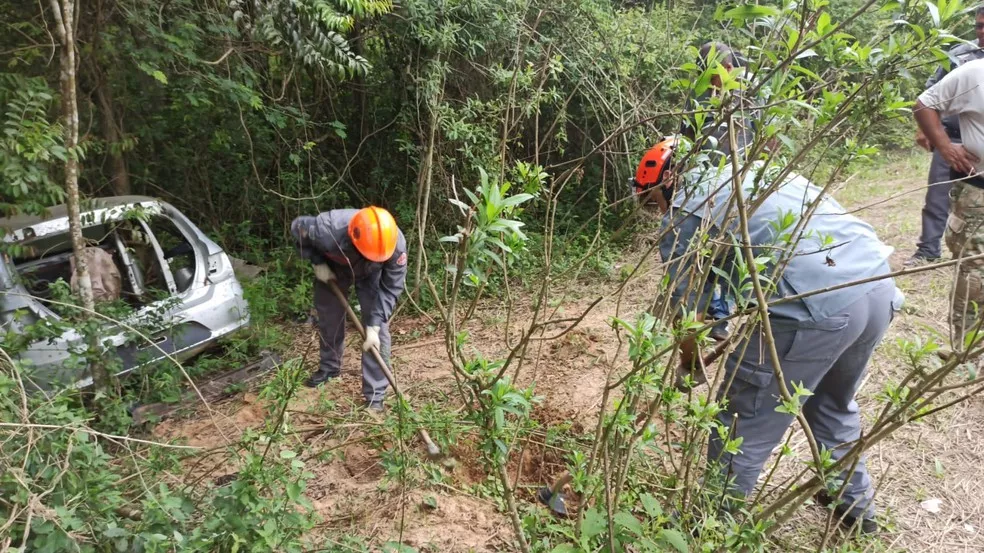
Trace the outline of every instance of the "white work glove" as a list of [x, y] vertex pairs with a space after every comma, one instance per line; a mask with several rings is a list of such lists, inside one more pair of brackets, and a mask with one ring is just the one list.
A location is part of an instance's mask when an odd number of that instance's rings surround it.
[[892, 302], [892, 309], [895, 314], [901, 311], [905, 303], [905, 296], [903, 292], [896, 285]]
[[365, 328], [366, 334], [366, 338], [363, 347], [363, 351], [369, 351], [373, 348], [379, 350], [380, 346], [379, 334], [380, 326], [369, 326]]
[[315, 264], [313, 266], [315, 277], [319, 280], [325, 283], [336, 279], [334, 272], [330, 268], [327, 264]]

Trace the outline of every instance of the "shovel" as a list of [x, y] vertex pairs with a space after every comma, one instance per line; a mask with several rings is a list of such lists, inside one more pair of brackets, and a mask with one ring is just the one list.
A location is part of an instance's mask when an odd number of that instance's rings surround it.
[[566, 473], [554, 482], [552, 486], [540, 488], [537, 493], [537, 499], [551, 510], [555, 515], [566, 518], [570, 514], [566, 506], [566, 496], [563, 492], [563, 488], [574, 479], [569, 473]]
[[[334, 280], [330, 280], [326, 283], [339, 301], [345, 308], [349, 318], [361, 335], [365, 338], [365, 331], [359, 318], [355, 313], [347, 299]], [[405, 401], [405, 397], [402, 393], [389, 366], [383, 358], [377, 347], [372, 347], [370, 351], [383, 371], [385, 377], [392, 388], [395, 394], [401, 401]], [[441, 458], [441, 452], [439, 447], [434, 443], [425, 429], [419, 428], [419, 434], [426, 447], [428, 459], [435, 460]]]

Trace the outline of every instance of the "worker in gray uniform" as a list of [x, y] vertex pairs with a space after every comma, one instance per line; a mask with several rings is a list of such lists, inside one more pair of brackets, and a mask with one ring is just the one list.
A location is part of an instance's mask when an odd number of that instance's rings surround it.
[[[861, 435], [859, 408], [854, 398], [871, 357], [903, 299], [890, 277], [778, 304], [780, 299], [889, 273], [888, 259], [893, 249], [881, 242], [870, 225], [848, 214], [839, 204], [801, 176], [792, 175], [765, 198], [755, 197], [769, 186], [757, 181], [762, 163], [756, 163], [743, 179], [742, 192], [749, 206], [757, 200], [762, 204], [749, 216], [748, 230], [755, 256], [768, 256], [771, 260], [763, 274], [775, 283], [775, 290], [768, 291], [770, 324], [786, 386], [792, 391], [792, 381], [813, 391], [802, 409], [819, 444], [839, 459]], [[678, 312], [704, 313], [712, 291], [710, 282], [690, 282], [709, 262], [719, 269], [715, 275], [731, 275], [723, 284], [734, 292], [746, 284], [737, 282], [735, 248], [740, 243], [737, 217], [728, 217], [733, 184], [731, 167], [695, 170], [674, 176], [668, 157], [659, 169], [663, 176], [649, 193], [664, 214], [660, 248], [669, 278], [671, 299]], [[760, 323], [743, 343], [738, 344], [725, 362], [726, 371], [719, 399], [727, 398], [726, 407], [718, 417], [721, 424], [731, 429], [731, 435], [742, 438], [739, 455], [727, 453], [719, 435], [712, 431], [707, 457], [743, 496], [753, 491], [764, 464], [794, 419], [792, 415], [775, 410], [782, 403], [773, 364]], [[872, 482], [862, 457], [851, 474], [842, 474], [847, 483], [841, 501], [833, 508], [845, 525], [875, 532]], [[790, 214], [801, 218], [815, 202], [816, 210], [796, 239], [789, 235], [795, 226], [780, 230], [776, 225]], [[707, 250], [704, 234], [732, 243], [711, 259], [696, 259]], [[692, 338], [681, 344], [681, 360], [687, 367], [700, 357]], [[817, 498], [828, 505], [834, 493], [820, 493]], [[784, 260], [788, 262], [780, 274], [771, 274]], [[752, 292], [738, 302], [755, 303]]]
[[[404, 290], [407, 271], [407, 244], [392, 215], [382, 208], [372, 206], [364, 209], [338, 209], [311, 216], [298, 217], [291, 223], [291, 232], [298, 246], [300, 255], [312, 263], [316, 279], [314, 286], [314, 301], [317, 312], [320, 337], [320, 367], [305, 383], [311, 388], [340, 375], [345, 332], [346, 308], [329, 288], [328, 281], [334, 281], [345, 294], [354, 281], [366, 335], [363, 347], [364, 353], [376, 347], [385, 361], [389, 359], [390, 337], [388, 323], [399, 297]], [[378, 411], [383, 409], [383, 401], [388, 383], [382, 369], [372, 355], [362, 354], [363, 393], [367, 408]]]
[[[916, 252], [905, 262], [905, 266], [915, 266], [939, 260], [942, 254], [941, 241], [944, 234], [950, 203], [950, 194], [952, 187], [949, 164], [938, 149], [934, 148], [925, 134], [919, 129], [916, 136], [917, 144], [933, 154], [929, 171], [928, 186], [921, 218], [922, 228]], [[977, 9], [975, 23], [976, 43], [961, 43], [949, 51], [950, 68], [942, 66], [927, 80], [925, 88], [930, 89], [952, 70], [970, 61], [984, 58], [984, 6]], [[942, 117], [942, 125], [951, 142], [957, 144], [961, 144], [961, 137], [958, 116]]]
[[[759, 102], [748, 98], [745, 90], [748, 85], [748, 78], [742, 74], [745, 70], [745, 60], [739, 52], [720, 42], [707, 42], [699, 48], [697, 61], [698, 67], [702, 70], [717, 63], [726, 73], [738, 72], [735, 78], [740, 84], [738, 88], [729, 91], [724, 98], [723, 83], [719, 74], [711, 75], [710, 84], [704, 93], [696, 97], [689, 97], [686, 101], [686, 110], [696, 112], [701, 111], [702, 129], [697, 129], [697, 114], [690, 115], [681, 122], [680, 134], [699, 145], [702, 150], [711, 153], [727, 156], [731, 154], [728, 136], [728, 120], [716, 121], [717, 111], [723, 109], [725, 113], [734, 108], [733, 118], [736, 128], [736, 142], [740, 154], [744, 156], [744, 149], [753, 142], [757, 129], [756, 118], [762, 116], [762, 109]], [[711, 102], [715, 98], [721, 98], [718, 102], [727, 100], [728, 104], [722, 107]]]

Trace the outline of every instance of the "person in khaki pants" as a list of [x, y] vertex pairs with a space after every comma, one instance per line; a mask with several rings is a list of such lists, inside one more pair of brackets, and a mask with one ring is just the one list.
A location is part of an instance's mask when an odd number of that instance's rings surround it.
[[[984, 80], [984, 59], [968, 62], [948, 74], [938, 83], [920, 95], [914, 109], [914, 116], [919, 127], [931, 144], [950, 166], [950, 178], [955, 181], [950, 194], [951, 204], [944, 238], [955, 259], [967, 258], [984, 253], [984, 178], [981, 174], [984, 169]], [[962, 349], [967, 333], [977, 324], [979, 308], [984, 305], [984, 259], [974, 259], [957, 264], [950, 318], [955, 349]], [[941, 117], [957, 117], [963, 144], [953, 142], [944, 130]]]
[[[920, 129], [916, 136], [917, 144], [933, 154], [928, 177], [928, 186], [921, 215], [921, 232], [916, 251], [904, 264], [908, 268], [940, 260], [942, 255], [941, 242], [945, 231], [950, 202], [949, 197], [952, 186], [950, 175], [950, 166], [939, 150], [934, 149], [925, 134]], [[951, 69], [958, 67], [970, 61], [984, 58], [984, 7], [977, 9], [975, 22], [976, 42], [961, 43], [952, 49], [948, 54]], [[958, 117], [952, 116], [942, 118], [942, 125], [947, 135], [953, 143], [959, 143], [961, 139]], [[944, 78], [948, 73], [948, 69], [942, 65], [927, 81], [925, 88], [929, 89]]]

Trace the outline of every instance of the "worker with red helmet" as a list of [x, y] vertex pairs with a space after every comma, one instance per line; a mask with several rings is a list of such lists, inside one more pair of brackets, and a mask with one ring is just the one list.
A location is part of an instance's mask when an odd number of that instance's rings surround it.
[[[768, 318], [756, 323], [728, 355], [718, 399], [727, 400], [717, 418], [722, 427], [731, 429], [727, 438], [711, 431], [707, 459], [738, 495], [746, 497], [754, 490], [764, 465], [795, 417], [783, 407], [783, 392], [800, 388], [809, 391], [799, 394], [803, 413], [816, 439], [833, 460], [840, 460], [861, 436], [860, 410], [854, 398], [873, 352], [905, 298], [892, 281], [887, 260], [893, 249], [881, 242], [871, 226], [846, 212], [834, 199], [800, 175], [791, 174], [777, 182], [765, 164], [756, 161], [736, 175], [731, 164], [683, 171], [673, 166], [675, 150], [688, 145], [671, 138], [655, 146], [643, 159], [634, 185], [644, 201], [655, 201], [663, 215], [660, 244], [673, 312], [704, 314], [716, 279], [747, 309], [759, 302], [744, 268], [750, 246], [764, 289]], [[840, 483], [817, 494], [819, 503], [834, 503], [834, 513], [846, 527], [858, 526], [865, 533], [877, 531], [871, 479], [862, 456], [842, 468]], [[695, 340], [691, 336], [680, 344], [681, 364], [703, 372]], [[741, 228], [735, 211], [739, 190], [750, 210]], [[740, 439], [739, 452], [725, 442]], [[774, 348], [763, 347], [770, 335]]]
[[[407, 242], [391, 214], [383, 208], [372, 206], [362, 209], [338, 209], [311, 216], [298, 217], [291, 223], [291, 232], [298, 246], [301, 256], [312, 263], [315, 275], [314, 298], [320, 335], [320, 367], [305, 383], [311, 388], [340, 375], [346, 318], [345, 307], [329, 288], [328, 281], [335, 281], [344, 294], [355, 283], [366, 335], [362, 350], [367, 352], [376, 346], [384, 360], [388, 360], [390, 349], [388, 321], [405, 286], [407, 270]], [[362, 356], [363, 395], [368, 409], [381, 411], [388, 383], [383, 370], [371, 354]]]

